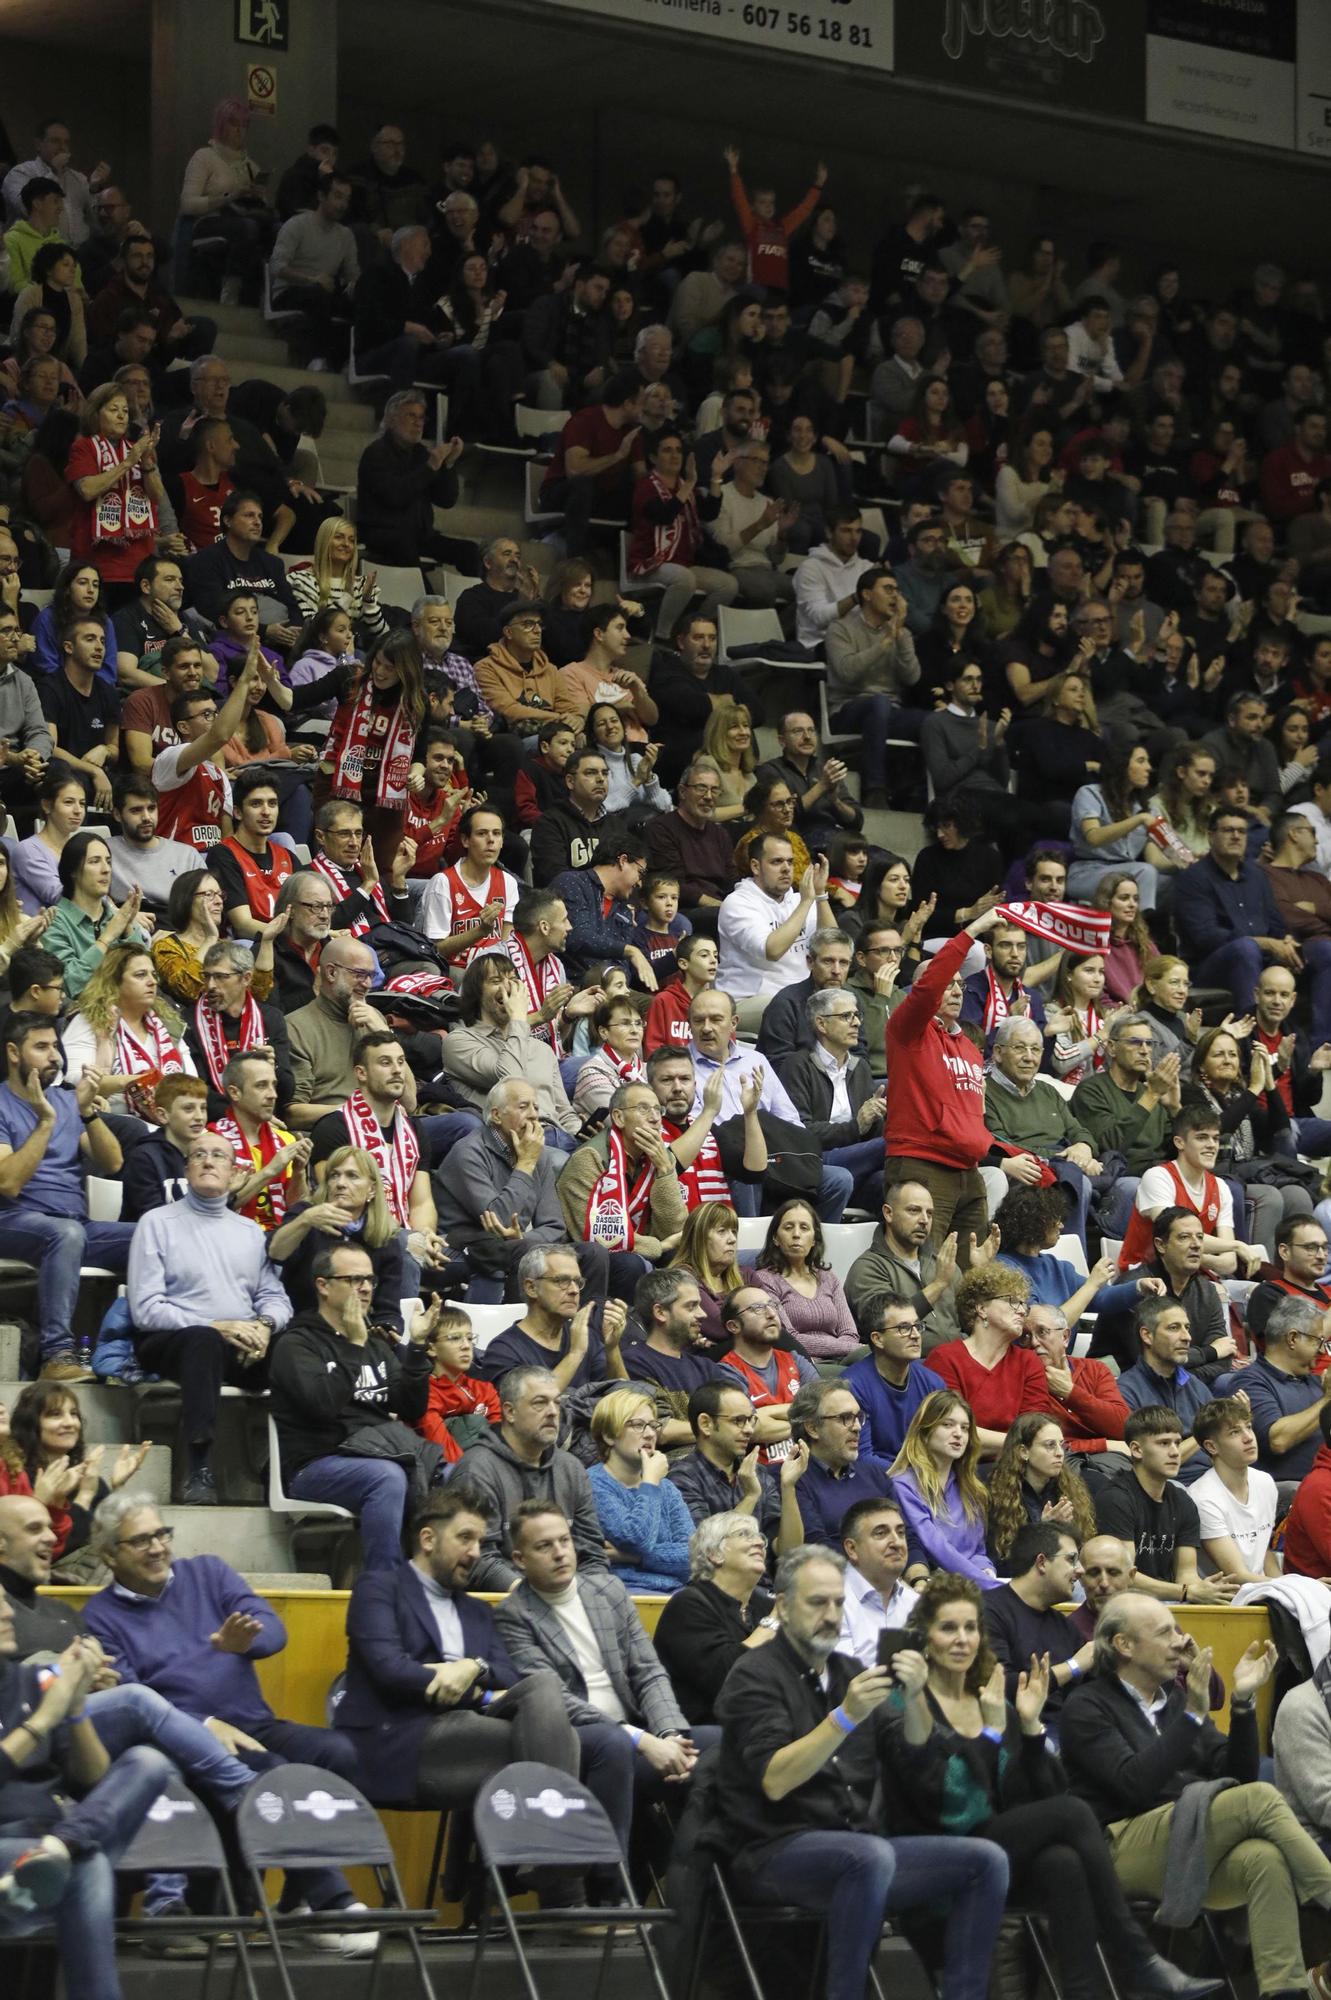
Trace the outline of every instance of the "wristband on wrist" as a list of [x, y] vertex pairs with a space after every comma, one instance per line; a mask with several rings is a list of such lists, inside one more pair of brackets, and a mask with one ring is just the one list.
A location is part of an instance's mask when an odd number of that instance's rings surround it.
[[1252, 1713], [1255, 1708], [1255, 1696], [1246, 1697], [1232, 1697], [1230, 1705], [1231, 1714], [1245, 1714]]
[[1004, 1732], [1000, 1729], [992, 1726], [984, 1726], [980, 1732], [982, 1737], [995, 1744], [1002, 1744]]
[[83, 1722], [87, 1720], [87, 1711], [86, 1706], [76, 1713], [67, 1714], [66, 1721], [69, 1724], [75, 1724]]
[[841, 1731], [846, 1734], [851, 1734], [858, 1725], [848, 1714], [844, 1706], [839, 1705], [834, 1710], [830, 1711], [828, 1719]]
[[625, 1724], [623, 1726], [635, 1750], [640, 1746], [644, 1731], [631, 1725]]

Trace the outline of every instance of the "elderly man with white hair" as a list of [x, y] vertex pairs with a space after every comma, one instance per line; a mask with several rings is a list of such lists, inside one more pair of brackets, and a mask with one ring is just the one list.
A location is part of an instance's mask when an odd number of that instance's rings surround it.
[[608, 1291], [609, 1253], [596, 1242], [569, 1245], [555, 1179], [565, 1155], [546, 1146], [534, 1087], [524, 1076], [502, 1078], [486, 1095], [483, 1125], [454, 1146], [434, 1175], [439, 1227], [453, 1249], [463, 1252], [472, 1275], [467, 1296], [471, 1303], [498, 1303], [506, 1296], [518, 1297], [517, 1266], [527, 1251], [544, 1247], [570, 1248], [578, 1260], [584, 1290], [590, 1297], [603, 1299]]
[[[1270, 1641], [1252, 1643], [1232, 1670], [1229, 1733], [1223, 1736], [1209, 1718], [1212, 1648], [1195, 1648], [1181, 1684], [1178, 1677], [1188, 1646], [1168, 1604], [1127, 1589], [1109, 1598], [1096, 1624], [1092, 1675], [1067, 1695], [1060, 1722], [1061, 1755], [1075, 1791], [1088, 1801], [1103, 1824], [1120, 1881], [1127, 1894], [1160, 1902], [1159, 1921], [1169, 1928], [1189, 1926], [1202, 1909], [1246, 1909], [1257, 1985], [1263, 2000], [1331, 1993], [1331, 1962], [1306, 1969], [1300, 1947], [1300, 1906], [1331, 1908], [1331, 1864], [1273, 1785], [1258, 1782], [1259, 1742], [1255, 1697], [1276, 1666], [1276, 1649]], [[1229, 1783], [1209, 1794], [1186, 1834], [1175, 1822], [1199, 1802], [1192, 1786]]]
[[1011, 1184], [1034, 1186], [1057, 1178], [1073, 1199], [1069, 1225], [1084, 1241], [1090, 1179], [1098, 1178], [1102, 1170], [1089, 1134], [1053, 1085], [1039, 1077], [1044, 1039], [1035, 1023], [1022, 1015], [1008, 1015], [995, 1033], [985, 1100], [985, 1123], [996, 1145], [983, 1171], [992, 1216]]

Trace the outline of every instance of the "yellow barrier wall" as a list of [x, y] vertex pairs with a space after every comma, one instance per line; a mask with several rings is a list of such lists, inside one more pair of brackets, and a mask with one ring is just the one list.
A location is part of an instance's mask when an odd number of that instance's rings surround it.
[[[275, 1713], [292, 1721], [323, 1725], [328, 1688], [346, 1664], [345, 1623], [349, 1592], [259, 1592], [275, 1609], [286, 1627], [289, 1642], [282, 1652], [256, 1663], [260, 1684]], [[1250, 1643], [1270, 1637], [1268, 1617], [1262, 1608], [1177, 1607], [1179, 1625], [1213, 1650], [1215, 1667], [1230, 1688], [1234, 1665]], [[385, 1813], [383, 1819], [393, 1844], [408, 1899], [415, 1904], [423, 1894], [438, 1821], [435, 1812]], [[648, 1634], [653, 1634], [666, 1598], [642, 1597], [634, 1599]], [[1258, 1710], [1263, 1745], [1269, 1740], [1270, 1684], [1259, 1695]], [[87, 1601], [89, 1591], [61, 1589], [47, 1593], [80, 1606]], [[1222, 1729], [1227, 1728], [1228, 1706], [1214, 1718]], [[498, 1604], [500, 1596], [485, 1594], [485, 1601]]]

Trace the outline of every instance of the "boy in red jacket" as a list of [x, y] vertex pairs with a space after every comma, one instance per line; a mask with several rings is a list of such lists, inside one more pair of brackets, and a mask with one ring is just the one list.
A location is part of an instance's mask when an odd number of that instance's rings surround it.
[[886, 1025], [887, 1100], [885, 1130], [888, 1180], [919, 1182], [934, 1198], [933, 1244], [936, 1249], [955, 1230], [961, 1266], [969, 1266], [972, 1244], [982, 1242], [989, 1230], [987, 1203], [978, 1166], [994, 1144], [985, 1125], [985, 1082], [982, 1056], [958, 1025], [962, 999], [961, 968], [973, 942], [1002, 921], [993, 908], [979, 916], [940, 949], [919, 975]]
[[755, 188], [751, 204], [739, 172], [739, 151], [728, 145], [723, 155], [730, 170], [731, 199], [749, 252], [749, 283], [781, 292], [789, 290], [789, 241], [813, 212], [827, 178], [827, 167], [819, 160], [811, 186], [802, 201], [783, 218], [777, 218], [775, 190], [768, 188]]
[[474, 1337], [468, 1314], [459, 1308], [443, 1307], [431, 1351], [431, 1375], [427, 1410], [415, 1427], [427, 1439], [442, 1446], [447, 1463], [455, 1463], [484, 1433], [486, 1426], [501, 1424], [501, 1406], [496, 1388], [468, 1373], [474, 1357]]

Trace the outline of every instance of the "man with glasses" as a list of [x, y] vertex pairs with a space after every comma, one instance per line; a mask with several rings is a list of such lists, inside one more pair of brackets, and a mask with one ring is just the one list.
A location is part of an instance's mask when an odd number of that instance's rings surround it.
[[1320, 1442], [1319, 1422], [1321, 1411], [1331, 1394], [1331, 1367], [1319, 1376], [1314, 1371], [1328, 1348], [1325, 1315], [1308, 1300], [1292, 1296], [1282, 1300], [1266, 1319], [1264, 1352], [1238, 1377], [1238, 1385], [1247, 1395], [1259, 1449], [1258, 1466], [1279, 1481], [1298, 1482], [1311, 1470]]
[[730, 833], [716, 822], [715, 813], [721, 801], [721, 773], [713, 758], [696, 756], [676, 784], [676, 809], [652, 816], [647, 827], [647, 854], [649, 870], [678, 877], [682, 911], [698, 926], [700, 911], [704, 928], [714, 935], [715, 917], [707, 914], [718, 909], [734, 883], [736, 870]]
[[[918, 1288], [914, 1298], [903, 1299], [886, 1290], [870, 1295], [857, 1310], [857, 1322], [869, 1345], [870, 1354], [852, 1364], [840, 1380], [862, 1414], [862, 1424], [855, 1443], [865, 1462], [877, 1465], [885, 1474], [897, 1458], [913, 1416], [928, 1395], [946, 1386], [941, 1376], [922, 1361], [924, 1328]], [[912, 1194], [927, 1196], [927, 1191], [907, 1183], [891, 1190], [896, 1206]], [[892, 1206], [886, 1206], [885, 1215], [893, 1214]]]
[[812, 1362], [792, 1349], [772, 1295], [760, 1286], [741, 1286], [722, 1300], [721, 1315], [723, 1334], [731, 1345], [720, 1358], [720, 1366], [738, 1379], [755, 1410], [764, 1414], [768, 1434], [759, 1451], [762, 1463], [773, 1468], [803, 1456], [790, 1434], [789, 1411], [798, 1388], [819, 1378]]
[[129, 1250], [127, 1300], [138, 1359], [145, 1369], [179, 1383], [189, 1463], [182, 1496], [185, 1505], [217, 1505], [218, 1497], [210, 1462], [217, 1408], [223, 1383], [256, 1391], [267, 1387], [269, 1342], [291, 1320], [292, 1304], [267, 1258], [263, 1230], [228, 1206], [236, 1165], [231, 1141], [207, 1130], [194, 1139], [187, 1156], [186, 1185], [180, 1199], [150, 1211], [135, 1225]]
[[311, 869], [298, 871], [283, 886], [275, 905], [275, 916], [287, 916], [287, 928], [274, 942], [275, 1000], [289, 1017], [315, 998], [316, 970], [324, 946], [329, 938], [337, 905], [336, 891], [325, 877]]
[[1304, 1300], [1322, 1319], [1323, 1334], [1331, 1333], [1331, 1279], [1327, 1277], [1328, 1238], [1318, 1219], [1303, 1213], [1285, 1218], [1276, 1229], [1274, 1262], [1265, 1267], [1268, 1274], [1253, 1288], [1243, 1312], [1248, 1335], [1260, 1343], [1265, 1337], [1267, 1323], [1275, 1308], [1288, 1298]]
[[1154, 691], [1152, 670], [1138, 650], [1146, 651], [1144, 624], [1131, 635], [1133, 643], [1126, 647], [1115, 644], [1113, 611], [1103, 599], [1092, 599], [1072, 613], [1071, 626], [1077, 639], [1089, 642], [1091, 651], [1084, 667], [1089, 675], [1101, 725], [1111, 738], [1143, 742], [1154, 763], [1185, 736], [1181, 729], [1166, 726], [1149, 704]]
[[[375, 957], [369, 946], [348, 933], [337, 933], [330, 938], [319, 955], [313, 999], [287, 1020], [295, 1091], [288, 1115], [296, 1131], [311, 1129], [321, 1119], [339, 1110], [358, 1088], [352, 1050], [362, 1035], [387, 1030], [388, 1021], [369, 1004], [367, 996], [377, 976]], [[415, 1084], [412, 1078], [403, 1102], [408, 1113], [415, 1110]]]
[[760, 1419], [745, 1390], [737, 1383], [707, 1382], [690, 1393], [686, 1414], [694, 1442], [693, 1449], [674, 1458], [667, 1478], [680, 1489], [696, 1526], [713, 1514], [740, 1512], [752, 1516], [768, 1542], [794, 1547], [804, 1539], [793, 1487], [779, 1485], [774, 1473], [762, 1462], [757, 1437]]
[[884, 1165], [882, 1136], [886, 1105], [886, 1086], [876, 1086], [867, 1060], [856, 1049], [862, 1033], [862, 1017], [855, 995], [841, 985], [826, 985], [809, 996], [806, 1012], [814, 1037], [814, 1048], [794, 1053], [776, 1066], [806, 1131], [817, 1143], [826, 1161], [851, 1173], [855, 1184], [853, 1200], [872, 1209], [881, 1203]]
[[276, 1425], [285, 1487], [293, 1497], [343, 1505], [359, 1518], [364, 1569], [389, 1569], [401, 1560], [404, 1521], [443, 1473], [443, 1450], [410, 1429], [425, 1415], [429, 1395], [430, 1349], [442, 1306], [440, 1298], [415, 1310], [402, 1345], [370, 1338], [369, 1316], [375, 1288], [375, 1265], [366, 1248], [333, 1240], [317, 1249], [311, 1267], [317, 1305], [292, 1320], [274, 1354], [270, 1375], [272, 1416]]
[[1089, 1135], [1097, 1157], [1118, 1152], [1126, 1160], [1126, 1171], [1099, 1200], [1100, 1228], [1108, 1235], [1125, 1235], [1141, 1175], [1170, 1155], [1172, 1118], [1181, 1106], [1180, 1058], [1173, 1050], [1156, 1062], [1151, 1021], [1143, 1014], [1130, 1012], [1117, 1016], [1109, 1026], [1106, 1067], [1088, 1075], [1078, 1084], [1071, 1101], [1072, 1113]]
[[789, 1413], [792, 1441], [807, 1448], [795, 1461], [798, 1471], [792, 1470], [796, 1503], [804, 1531], [804, 1541], [840, 1550], [844, 1516], [857, 1502], [893, 1500], [895, 1489], [886, 1471], [871, 1459], [859, 1457], [864, 1419], [855, 1395], [842, 1380], [815, 1378], [803, 1383], [790, 1404]]
[[[845, 987], [852, 963], [852, 941], [836, 926], [816, 929], [807, 948], [808, 977], [778, 993], [765, 1011], [757, 1036], [758, 1051], [781, 1072], [783, 1063], [801, 1051], [813, 1051], [817, 1042], [807, 1007], [813, 995], [824, 989]], [[867, 1054], [862, 1031], [854, 1044], [855, 1053], [862, 1057]]]
[[[288, 1634], [270, 1604], [250, 1590], [243, 1577], [216, 1555], [173, 1558], [174, 1529], [163, 1521], [155, 1500], [144, 1492], [120, 1490], [101, 1502], [94, 1519], [91, 1543], [113, 1578], [84, 1608], [84, 1622], [126, 1678], [146, 1685], [183, 1713], [202, 1722], [230, 1754], [256, 1773], [290, 1762], [312, 1764], [357, 1784], [359, 1762], [350, 1740], [336, 1731], [277, 1717], [262, 1692], [254, 1663], [283, 1651]], [[333, 1868], [288, 1870], [279, 1908], [360, 1911], [344, 1876]], [[318, 1948], [346, 1958], [366, 1956], [377, 1947], [375, 1933], [321, 1933]]]
[[864, 1054], [876, 1084], [886, 1083], [886, 1024], [908, 989], [899, 984], [904, 948], [903, 936], [897, 926], [867, 923], [855, 942], [850, 976], [836, 983], [847, 985], [859, 1001], [862, 1018], [860, 1053]]
[[1069, 1354], [1070, 1329], [1067, 1318], [1057, 1306], [1039, 1303], [1028, 1308], [1024, 1335], [1043, 1365], [1047, 1389], [1061, 1408], [1060, 1418], [1068, 1451], [1128, 1457], [1123, 1431], [1129, 1411], [1113, 1372], [1101, 1360]]

